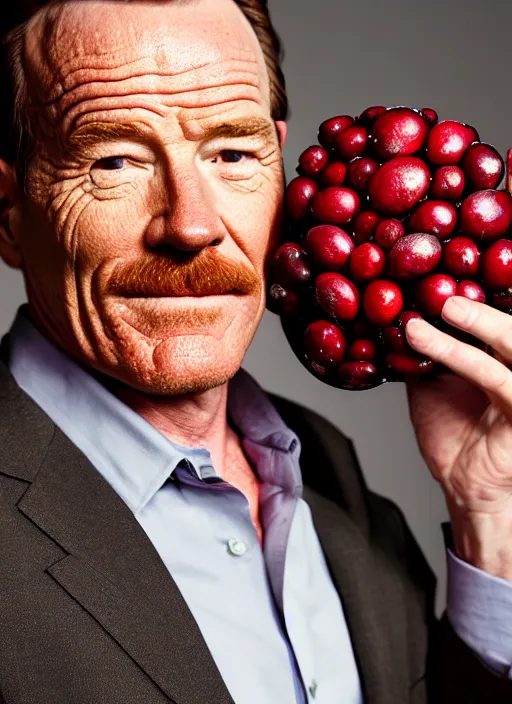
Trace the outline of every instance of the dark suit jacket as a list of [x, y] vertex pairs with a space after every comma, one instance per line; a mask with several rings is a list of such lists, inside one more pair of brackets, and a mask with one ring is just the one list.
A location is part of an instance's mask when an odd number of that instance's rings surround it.
[[[0, 704], [234, 704], [188, 607], [153, 546], [126, 505], [75, 446], [15, 383], [7, 368], [5, 343], [0, 370]], [[305, 495], [336, 586], [340, 594], [352, 637], [366, 704], [496, 704], [512, 702], [512, 683], [489, 672], [455, 635], [445, 619], [437, 624], [433, 610], [435, 580], [396, 506], [369, 491], [365, 484], [350, 441], [321, 417], [290, 402], [273, 397], [279, 413], [301, 440]]]

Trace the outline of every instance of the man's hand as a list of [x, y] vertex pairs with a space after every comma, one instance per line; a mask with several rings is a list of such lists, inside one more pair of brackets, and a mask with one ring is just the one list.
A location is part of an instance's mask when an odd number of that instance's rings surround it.
[[[462, 559], [491, 574], [512, 581], [512, 370], [512, 316], [482, 304], [454, 296], [445, 305], [442, 315], [447, 322], [475, 336], [496, 351], [494, 356], [457, 340], [423, 321], [411, 321], [406, 330], [409, 342], [416, 350], [443, 364], [457, 376], [446, 373], [431, 381], [421, 381], [407, 385], [411, 416], [422, 454], [434, 476], [440, 482], [446, 498], [451, 519], [456, 553]], [[508, 189], [512, 194], [511, 151], [509, 155]]]

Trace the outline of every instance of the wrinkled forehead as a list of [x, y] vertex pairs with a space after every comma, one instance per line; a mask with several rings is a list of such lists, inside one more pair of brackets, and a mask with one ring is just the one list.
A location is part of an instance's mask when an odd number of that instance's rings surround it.
[[258, 76], [262, 102], [269, 102], [268, 76], [262, 49], [249, 23], [233, 0], [168, 0], [125, 2], [121, 0], [76, 0], [42, 10], [29, 23], [25, 41], [24, 64], [32, 101], [44, 105], [58, 101], [61, 96], [83, 84], [148, 75], [182, 76], [197, 69], [211, 70], [213, 86], [217, 75], [229, 70], [230, 64], [240, 62]]

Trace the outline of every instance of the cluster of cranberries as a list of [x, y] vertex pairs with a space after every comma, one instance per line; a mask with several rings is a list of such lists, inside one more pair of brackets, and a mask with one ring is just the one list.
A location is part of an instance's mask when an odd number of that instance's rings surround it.
[[268, 308], [281, 316], [284, 331], [296, 355], [314, 375], [332, 386], [361, 391], [387, 382], [417, 378], [434, 370], [432, 361], [416, 354], [407, 343], [404, 328], [410, 317], [423, 317], [443, 329], [441, 313], [445, 300], [456, 294], [509, 311], [512, 307], [512, 239], [505, 237], [512, 223], [512, 196], [498, 188], [504, 175], [504, 161], [494, 147], [482, 142], [475, 128], [453, 120], [439, 121], [435, 110], [377, 106], [365, 110], [360, 117], [336, 116], [320, 124], [318, 145], [309, 147], [299, 158], [298, 176], [287, 185], [285, 241], [276, 251], [272, 263], [267, 301]]

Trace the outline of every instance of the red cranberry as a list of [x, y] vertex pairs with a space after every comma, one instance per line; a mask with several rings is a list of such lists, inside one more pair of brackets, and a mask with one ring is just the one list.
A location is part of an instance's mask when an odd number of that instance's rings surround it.
[[398, 316], [402, 309], [403, 305], [403, 299], [401, 291], [397, 284], [393, 282], [385, 280], [377, 280], [370, 283], [367, 287], [363, 296], [363, 308], [367, 318], [372, 324], [380, 326], [388, 326]]
[[464, 153], [471, 143], [478, 140], [479, 136], [475, 129], [463, 123], [450, 120], [446, 120], [439, 123], [432, 128], [427, 141], [427, 156], [432, 163], [441, 165], [452, 164], [457, 164], [461, 159]]
[[335, 325], [329, 322], [321, 320], [313, 321], [307, 328], [304, 337], [305, 348], [309, 358], [313, 361], [321, 365], [335, 365], [341, 363], [346, 350], [346, 339], [342, 331]]
[[357, 361], [371, 361], [374, 359], [376, 352], [376, 346], [371, 340], [363, 339], [358, 339], [353, 342], [348, 351], [348, 356]]
[[418, 312], [412, 311], [403, 311], [399, 317], [398, 322], [399, 327], [405, 328], [408, 322], [412, 319], [424, 319]]
[[341, 186], [344, 184], [347, 173], [347, 165], [341, 162], [335, 161], [327, 164], [321, 175], [321, 180], [325, 186]]
[[420, 201], [428, 191], [430, 180], [430, 173], [428, 168], [422, 160], [416, 157], [398, 157], [386, 163], [378, 170], [371, 180], [369, 186], [369, 193], [372, 207], [386, 214], [398, 216], [403, 215]]
[[273, 312], [279, 315], [287, 315], [297, 313], [299, 310], [299, 300], [297, 295], [292, 291], [283, 287], [279, 284], [273, 283], [269, 290], [269, 294], [267, 298], [267, 307]]
[[437, 123], [439, 118], [438, 117], [438, 113], [434, 110], [430, 108], [423, 108], [421, 111], [431, 125], [433, 125]]
[[482, 255], [482, 274], [485, 285], [491, 290], [496, 291], [512, 287], [512, 240], [507, 239], [503, 239], [493, 243]]
[[446, 301], [452, 296], [456, 295], [457, 287], [456, 281], [450, 276], [443, 274], [432, 274], [421, 281], [418, 285], [416, 291], [416, 298], [418, 303], [427, 315], [434, 317], [439, 317]]
[[368, 138], [368, 132], [362, 125], [355, 125], [345, 129], [336, 136], [334, 148], [336, 153], [343, 159], [349, 161], [363, 154], [366, 149]]
[[348, 180], [350, 185], [357, 190], [364, 191], [367, 187], [370, 180], [377, 170], [379, 165], [372, 159], [368, 157], [359, 157], [350, 162], [348, 169]]
[[457, 295], [482, 303], [486, 303], [486, 296], [484, 291], [482, 287], [474, 281], [464, 280], [459, 283], [457, 287]]
[[409, 378], [419, 377], [431, 371], [434, 365], [433, 361], [413, 353], [408, 354], [392, 353], [386, 356], [386, 363], [391, 370], [402, 377]]
[[450, 274], [458, 278], [466, 276], [474, 276], [478, 273], [480, 254], [479, 250], [475, 243], [470, 239], [465, 237], [456, 237], [445, 245], [443, 252], [443, 264]]
[[308, 233], [304, 241], [304, 246], [307, 253], [313, 262], [318, 266], [330, 270], [334, 270], [341, 269], [347, 261], [355, 246], [353, 241], [347, 233], [338, 227], [330, 225], [319, 225], [311, 229]]
[[352, 282], [340, 274], [330, 272], [326, 272], [319, 275], [316, 281], [316, 296], [318, 304], [330, 315], [335, 318], [342, 320], [352, 320], [356, 317], [359, 310], [359, 292]]
[[358, 390], [362, 390], [370, 388], [376, 385], [380, 382], [380, 376], [376, 366], [370, 362], [344, 362], [339, 368], [339, 376], [340, 382], [344, 388]]
[[314, 145], [304, 151], [299, 158], [299, 166], [298, 170], [301, 175], [308, 177], [313, 177], [318, 175], [324, 168], [327, 164], [329, 159], [329, 154], [322, 146]]
[[354, 239], [356, 244], [361, 244], [364, 242], [370, 241], [374, 235], [377, 226], [382, 220], [383, 217], [372, 211], [364, 211], [356, 214], [353, 223], [353, 229]]
[[435, 235], [442, 239], [448, 237], [453, 231], [457, 223], [457, 213], [454, 207], [450, 204], [442, 201], [434, 200], [429, 200], [420, 205], [410, 218], [409, 225], [412, 231]]
[[428, 122], [417, 112], [407, 107], [389, 109], [377, 118], [372, 129], [372, 151], [379, 159], [386, 160], [394, 157], [411, 155], [421, 149], [427, 137], [429, 130]]
[[318, 185], [310, 178], [298, 176], [289, 183], [286, 196], [287, 212], [293, 220], [299, 220], [305, 217], [309, 212], [310, 203], [313, 197], [318, 191]]
[[322, 146], [327, 149], [333, 149], [337, 135], [350, 126], [354, 124], [354, 119], [347, 115], [342, 115], [340, 116], [334, 117], [324, 121], [320, 126], [319, 130], [318, 139]]
[[273, 266], [274, 276], [277, 282], [285, 287], [292, 287], [306, 283], [309, 279], [311, 273], [304, 250], [298, 244], [292, 243], [285, 243], [279, 247], [274, 256]]
[[461, 232], [475, 238], [484, 239], [495, 239], [504, 235], [510, 227], [512, 220], [512, 198], [506, 191], [486, 190], [476, 192], [467, 197], [462, 205], [460, 226]]
[[498, 308], [509, 311], [512, 310], [512, 288], [508, 288], [492, 295], [492, 304]]
[[352, 190], [340, 187], [331, 187], [324, 190], [320, 191], [313, 197], [311, 205], [311, 211], [315, 219], [326, 223], [338, 225], [344, 225], [351, 221], [354, 216], [360, 208], [360, 199], [356, 192]]
[[351, 278], [358, 283], [369, 281], [378, 278], [385, 271], [386, 260], [384, 252], [376, 245], [368, 242], [357, 246], [353, 252], [349, 264], [349, 270]]
[[393, 352], [406, 352], [409, 347], [403, 332], [399, 327], [388, 327], [384, 329], [383, 334], [384, 342], [387, 349]]
[[400, 238], [404, 235], [405, 229], [400, 221], [389, 217], [388, 219], [382, 220], [377, 226], [375, 230], [375, 240], [382, 248], [387, 250], [392, 248]]
[[382, 114], [386, 112], [387, 108], [384, 106], [371, 106], [373, 107], [366, 108], [360, 116], [358, 117], [357, 122], [362, 123], [370, 127], [378, 117]]
[[433, 176], [430, 191], [431, 197], [434, 198], [456, 202], [460, 200], [464, 192], [465, 186], [465, 175], [460, 167], [453, 165], [438, 167]]
[[480, 189], [493, 189], [497, 187], [501, 181], [504, 171], [504, 163], [502, 158], [494, 147], [484, 143], [477, 142], [468, 147], [463, 159], [463, 168], [473, 188]]
[[442, 253], [442, 247], [437, 237], [427, 234], [410, 234], [402, 237], [394, 246], [388, 256], [388, 275], [401, 281], [423, 276], [433, 271], [439, 263]]

